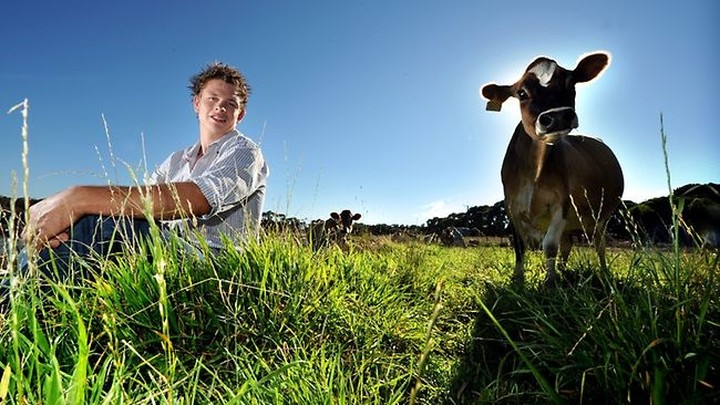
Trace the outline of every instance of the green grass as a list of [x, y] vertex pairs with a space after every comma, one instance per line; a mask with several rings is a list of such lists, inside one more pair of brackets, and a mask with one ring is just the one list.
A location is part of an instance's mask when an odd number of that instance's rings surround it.
[[[514, 255], [509, 247], [446, 248], [435, 245], [397, 244], [384, 238], [357, 240], [349, 254], [333, 248], [314, 252], [291, 235], [267, 235], [241, 252], [229, 246], [218, 255], [190, 256], [173, 241], [155, 237], [139, 251], [130, 251], [114, 260], [91, 259], [99, 269], [93, 278], [59, 284], [32, 275], [12, 289], [12, 306], [0, 313], [0, 404], [38, 404], [353, 404], [594, 403], [703, 403], [720, 401], [720, 286], [717, 251], [670, 249], [613, 250], [609, 255], [609, 274], [600, 274], [595, 256], [589, 248], [575, 248], [555, 290], [542, 289], [543, 261], [537, 252], [528, 255], [525, 288], [510, 284]], [[22, 104], [24, 151], [24, 196], [27, 192], [27, 101]], [[12, 272], [12, 253], [1, 270]]]
[[720, 381], [720, 322], [717, 253], [704, 252], [616, 251], [610, 253], [612, 276], [596, 275], [596, 260], [589, 248], [575, 250], [556, 290], [534, 288], [542, 278], [540, 253], [531, 254], [527, 285], [523, 290], [509, 284], [513, 260], [511, 248], [485, 247], [467, 249], [393, 243], [382, 239], [345, 254], [335, 248], [316, 252], [285, 235], [271, 235], [240, 253], [231, 247], [209, 260], [189, 256], [171, 242], [155, 239], [141, 252], [132, 252], [116, 261], [100, 261], [101, 272], [93, 279], [43, 288], [31, 278], [16, 289], [12, 309], [0, 317], [0, 364], [5, 369], [0, 382], [0, 397], [7, 403], [296, 403], [309, 404], [476, 403], [617, 402], [692, 403], [717, 398]]

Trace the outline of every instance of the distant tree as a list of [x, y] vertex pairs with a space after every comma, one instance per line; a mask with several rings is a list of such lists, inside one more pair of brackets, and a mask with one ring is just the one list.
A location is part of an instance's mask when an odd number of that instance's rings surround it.
[[[490, 206], [469, 206], [465, 212], [452, 213], [445, 217], [435, 217], [427, 220], [424, 225], [417, 226], [377, 224], [373, 225], [356, 224], [356, 233], [369, 233], [373, 235], [392, 235], [403, 233], [418, 235], [434, 234], [438, 236], [449, 227], [477, 229], [485, 236], [502, 237], [509, 237], [513, 234], [504, 201], [499, 201]], [[667, 243], [671, 240], [672, 224], [672, 210], [669, 198], [667, 196], [650, 199], [638, 204], [628, 200], [624, 201], [608, 220], [607, 231], [609, 237], [614, 240], [632, 240], [631, 233], [637, 233], [641, 240], [647, 243]], [[720, 203], [720, 185], [713, 183], [706, 184], [688, 184], [673, 190], [673, 202], [676, 206], [684, 208], [683, 218], [690, 227], [706, 230], [707, 226], [706, 222], [714, 223], [714, 217], [708, 214], [716, 212]], [[308, 225], [295, 218], [287, 218], [284, 214], [268, 211], [263, 214], [263, 225], [271, 229], [301, 229]], [[687, 229], [681, 229], [681, 243], [692, 244], [692, 237], [688, 234]]]
[[283, 231], [300, 231], [306, 228], [306, 224], [302, 221], [293, 217], [288, 218], [285, 214], [280, 213], [276, 213], [272, 211], [267, 211], [262, 214], [261, 225], [265, 230], [278, 232]]

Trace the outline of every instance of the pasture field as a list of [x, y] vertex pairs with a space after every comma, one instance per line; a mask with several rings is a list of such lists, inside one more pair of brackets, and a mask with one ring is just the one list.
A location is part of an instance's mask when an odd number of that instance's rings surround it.
[[542, 254], [531, 252], [525, 287], [510, 285], [513, 262], [512, 248], [499, 246], [452, 248], [416, 243], [398, 243], [382, 237], [355, 237], [350, 253], [331, 248], [315, 252], [288, 234], [267, 235], [241, 253], [229, 246], [220, 255], [189, 256], [173, 242], [154, 237], [140, 252], [129, 252], [110, 261], [99, 257], [100, 270], [93, 279], [55, 284], [33, 276], [18, 284], [12, 294], [12, 305], [0, 314], [0, 399], [3, 403], [176, 404], [430, 404], [517, 403], [695, 403], [720, 401], [720, 286], [717, 251], [694, 250], [616, 249], [609, 251], [610, 274], [597, 273], [597, 258], [589, 248], [575, 248], [555, 290], [542, 289]]

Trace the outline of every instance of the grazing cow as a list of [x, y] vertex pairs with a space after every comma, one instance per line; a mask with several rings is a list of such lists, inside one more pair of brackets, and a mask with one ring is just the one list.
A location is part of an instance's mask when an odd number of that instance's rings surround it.
[[310, 239], [313, 249], [317, 250], [322, 247], [334, 243], [344, 249], [348, 249], [347, 236], [353, 231], [353, 222], [361, 219], [361, 214], [357, 213], [353, 215], [350, 210], [344, 210], [339, 214], [332, 212], [330, 218], [324, 221], [321, 220], [313, 221], [310, 227]]
[[506, 152], [502, 166], [501, 173], [508, 215], [515, 231], [513, 242], [516, 257], [514, 279], [523, 282], [525, 246], [542, 247], [547, 267], [546, 284], [554, 284], [556, 259], [560, 253], [560, 265], [564, 265], [572, 245], [571, 234], [582, 232], [593, 240], [603, 270], [607, 269], [605, 257], [605, 228], [608, 219], [621, 200], [624, 184], [621, 168], [614, 154], [602, 141], [590, 137], [568, 134], [579, 125], [575, 109], [575, 84], [587, 82], [598, 76], [609, 64], [609, 54], [599, 52], [582, 57], [574, 70], [566, 70], [549, 58], [539, 57], [529, 65], [520, 80], [511, 85], [486, 84], [482, 89], [482, 95], [489, 100], [487, 110], [500, 111], [502, 103], [510, 97], [518, 98], [521, 112], [521, 122], [517, 125]]
[[441, 231], [440, 238], [441, 242], [446, 246], [465, 247], [467, 246], [464, 236], [458, 227], [448, 226]]
[[709, 199], [703, 198], [697, 198], [692, 200], [683, 212], [683, 216], [688, 225], [690, 226], [695, 234], [700, 240], [702, 247], [709, 248], [715, 248], [720, 247], [720, 204]]

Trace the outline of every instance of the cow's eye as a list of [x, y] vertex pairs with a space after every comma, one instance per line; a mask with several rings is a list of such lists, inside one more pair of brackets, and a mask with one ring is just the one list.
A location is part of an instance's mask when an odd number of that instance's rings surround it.
[[518, 99], [521, 101], [527, 100], [530, 97], [525, 89], [519, 89], [516, 94]]

